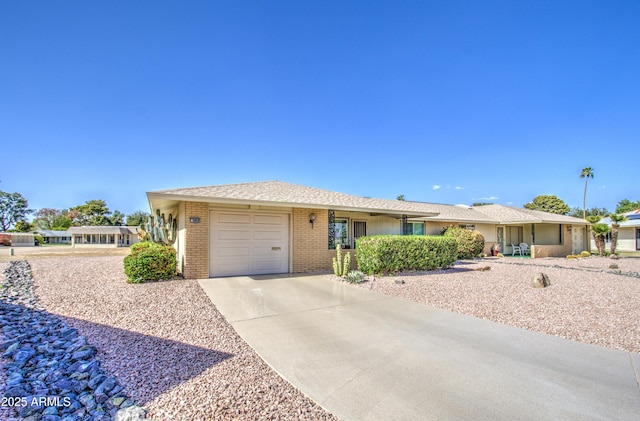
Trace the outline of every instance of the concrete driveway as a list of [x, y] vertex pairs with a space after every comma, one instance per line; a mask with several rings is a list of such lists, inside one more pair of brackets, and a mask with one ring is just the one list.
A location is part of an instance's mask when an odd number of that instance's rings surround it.
[[330, 280], [324, 275], [308, 276], [268, 276], [221, 278], [201, 280], [200, 284], [216, 306], [244, 339], [281, 375], [329, 411], [345, 420], [635, 420], [640, 419], [640, 391], [639, 386], [640, 354], [613, 350], [528, 331], [371, 292], [348, 284]]

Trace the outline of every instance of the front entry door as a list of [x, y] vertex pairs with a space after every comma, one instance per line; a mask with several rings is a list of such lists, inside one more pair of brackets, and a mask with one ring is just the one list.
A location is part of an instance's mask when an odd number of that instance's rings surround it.
[[639, 228], [637, 229], [636, 230], [636, 250], [640, 250], [640, 228]]
[[584, 250], [584, 227], [578, 227], [574, 226], [572, 229], [572, 253], [576, 255], [580, 253]]

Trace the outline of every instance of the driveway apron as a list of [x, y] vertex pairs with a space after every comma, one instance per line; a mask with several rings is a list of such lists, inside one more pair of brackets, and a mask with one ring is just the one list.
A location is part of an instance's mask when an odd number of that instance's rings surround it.
[[640, 420], [640, 391], [639, 386], [640, 354], [594, 346], [455, 313], [394, 297], [390, 297], [330, 279], [325, 275], [288, 275], [205, 279], [198, 282], [214, 304], [238, 332], [273, 369], [327, 410], [344, 420]]

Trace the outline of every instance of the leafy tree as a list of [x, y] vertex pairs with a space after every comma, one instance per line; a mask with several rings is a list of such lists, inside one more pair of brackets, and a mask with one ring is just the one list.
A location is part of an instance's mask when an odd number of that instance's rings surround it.
[[611, 243], [610, 248], [611, 254], [614, 254], [617, 246], [619, 223], [627, 220], [626, 216], [619, 214], [610, 214], [609, 217], [611, 221]]
[[150, 214], [146, 212], [139, 210], [127, 216], [125, 224], [128, 226], [143, 226], [147, 221]]
[[639, 209], [640, 209], [640, 200], [633, 202], [626, 198], [619, 201], [616, 208], [616, 212], [617, 214], [621, 214], [633, 211]]
[[18, 192], [11, 193], [0, 191], [0, 227], [2, 231], [6, 231], [17, 222], [25, 219], [26, 215], [32, 212], [32, 210], [28, 209], [28, 201]]
[[39, 228], [43, 230], [53, 230], [53, 222], [59, 213], [59, 211], [55, 209], [49, 208], [43, 208], [38, 210], [34, 214], [35, 218], [34, 219], [34, 224]]
[[[586, 210], [586, 218], [596, 215], [602, 217], [611, 213], [605, 208], [600, 208], [595, 207]], [[577, 218], [584, 219], [584, 210], [574, 206], [568, 214], [568, 216], [576, 217]]]
[[531, 202], [525, 204], [524, 208], [532, 210], [542, 211], [556, 214], [565, 215], [570, 211], [570, 207], [562, 200], [556, 196], [550, 195], [539, 195], [534, 198]]
[[398, 201], [405, 201], [405, 195], [401, 194], [402, 195], [398, 195], [397, 198]]
[[72, 224], [72, 220], [69, 215], [69, 210], [63, 209], [57, 217], [53, 219], [52, 225], [52, 229], [55, 230], [66, 231]]
[[34, 227], [33, 224], [32, 224], [25, 220], [20, 220], [15, 223], [15, 231], [18, 232], [29, 232], [33, 231]]
[[70, 209], [70, 217], [72, 218], [74, 225], [108, 226], [111, 222], [109, 218], [112, 212], [108, 208], [105, 201], [100, 199], [95, 199], [86, 201], [85, 204], [74, 207]]
[[37, 227], [43, 230], [65, 230], [71, 226], [72, 222], [68, 210], [60, 210], [49, 208], [42, 208], [35, 212], [34, 217], [35, 215], [34, 223]]
[[587, 183], [589, 178], [594, 178], [593, 168], [589, 167], [585, 167], [582, 171], [580, 175], [580, 178], [585, 178], [585, 183], [583, 201], [583, 219], [587, 218], [586, 217], [586, 203]]
[[119, 226], [123, 225], [123, 220], [124, 222], [125, 215], [118, 211], [119, 210], [114, 210], [110, 217], [109, 218], [110, 225], [115, 226]]

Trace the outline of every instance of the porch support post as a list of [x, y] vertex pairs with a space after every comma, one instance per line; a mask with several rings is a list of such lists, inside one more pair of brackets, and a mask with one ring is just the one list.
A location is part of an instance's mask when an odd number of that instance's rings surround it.
[[532, 223], [531, 226], [531, 239], [530, 256], [532, 259], [536, 257], [535, 248], [534, 243], [535, 245], [535, 224]]
[[408, 231], [407, 216], [408, 215], [402, 215], [402, 235], [407, 235]]

